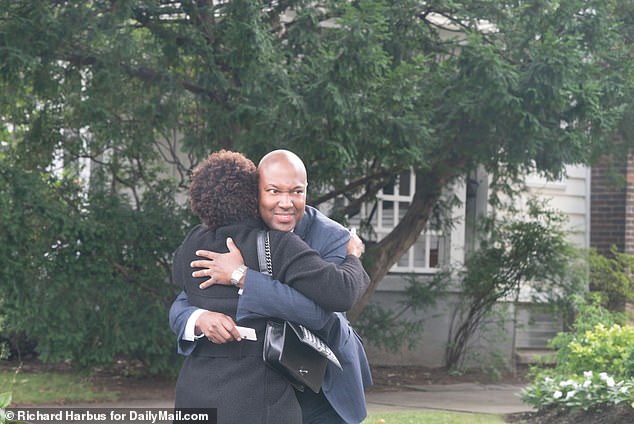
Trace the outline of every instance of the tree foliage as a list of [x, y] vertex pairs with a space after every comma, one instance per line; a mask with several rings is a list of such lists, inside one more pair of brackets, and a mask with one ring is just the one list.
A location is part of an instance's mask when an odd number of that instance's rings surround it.
[[596, 251], [591, 251], [589, 256], [590, 276], [590, 289], [600, 297], [603, 306], [612, 311], [619, 311], [624, 309], [626, 303], [634, 301], [634, 290], [632, 278], [632, 271], [634, 268], [634, 256], [618, 251], [615, 245], [611, 247], [609, 254], [605, 255], [600, 254]]
[[14, 350], [25, 350], [24, 345], [34, 344], [41, 360], [52, 362], [70, 361], [80, 368], [111, 365], [119, 358], [140, 361], [152, 372], [173, 371], [176, 358], [173, 337], [168, 330], [166, 314], [170, 304], [177, 291], [166, 278], [170, 271], [171, 251], [181, 238], [185, 228], [178, 214], [167, 207], [175, 204], [173, 192], [153, 192], [144, 196], [139, 211], [130, 207], [130, 202], [112, 193], [91, 191], [89, 202], [81, 198], [81, 188], [75, 181], [64, 178], [53, 180], [49, 174], [22, 170], [6, 160], [0, 168], [0, 191], [2, 195], [0, 230], [5, 241], [0, 249], [4, 264], [0, 273], [2, 285], [2, 313], [6, 320], [5, 334], [11, 335]]
[[[54, 1], [0, 0], [0, 132], [2, 140], [3, 235], [17, 253], [2, 256], [3, 290], [8, 310], [18, 310], [36, 294], [36, 281], [58, 302], [63, 291], [55, 293], [53, 270], [42, 271], [43, 260], [67, 279], [84, 279], [90, 262], [103, 264], [90, 286], [108, 296], [107, 284], [159, 288], [168, 277], [169, 255], [188, 222], [170, 198], [187, 186], [190, 168], [212, 151], [225, 147], [241, 151], [255, 160], [273, 148], [290, 148], [306, 161], [310, 178], [309, 201], [318, 205], [338, 197], [347, 198], [332, 212], [339, 217], [352, 216], [362, 202], [372, 201], [379, 190], [403, 170], [413, 169], [418, 176], [412, 203], [399, 226], [377, 243], [368, 245], [365, 262], [373, 284], [350, 317], [355, 318], [369, 300], [377, 284], [426, 226], [443, 188], [482, 163], [498, 188], [531, 170], [557, 177], [568, 163], [587, 163], [628, 137], [614, 138], [614, 130], [629, 131], [620, 116], [632, 108], [632, 2], [627, 0], [495, 0], [303, 1], [209, 0], [187, 1]], [[75, 183], [84, 166], [93, 175], [89, 191], [81, 191]], [[72, 249], [103, 251], [107, 259], [81, 252], [86, 261], [73, 259]], [[73, 316], [74, 305], [69, 301], [59, 304]], [[68, 175], [52, 172], [61, 161]], [[15, 329], [31, 333], [25, 321]], [[14, 207], [26, 207], [24, 215]]]

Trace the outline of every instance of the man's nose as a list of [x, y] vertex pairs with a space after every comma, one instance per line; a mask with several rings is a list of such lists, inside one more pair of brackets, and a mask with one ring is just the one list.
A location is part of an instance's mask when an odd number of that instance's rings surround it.
[[282, 193], [279, 199], [279, 206], [284, 208], [288, 208], [293, 207], [293, 202], [291, 197], [289, 193]]

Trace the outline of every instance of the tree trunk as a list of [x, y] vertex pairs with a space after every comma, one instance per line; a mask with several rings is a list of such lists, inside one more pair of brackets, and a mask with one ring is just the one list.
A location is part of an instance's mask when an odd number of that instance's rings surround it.
[[442, 189], [449, 180], [447, 177], [442, 177], [431, 172], [424, 174], [417, 174], [415, 191], [412, 202], [404, 216], [392, 232], [379, 242], [367, 248], [363, 261], [371, 280], [370, 285], [361, 298], [348, 313], [348, 318], [354, 322], [359, 316], [372, 297], [379, 283], [386, 275], [392, 266], [416, 241], [421, 232], [425, 229], [434, 207], [440, 199]]

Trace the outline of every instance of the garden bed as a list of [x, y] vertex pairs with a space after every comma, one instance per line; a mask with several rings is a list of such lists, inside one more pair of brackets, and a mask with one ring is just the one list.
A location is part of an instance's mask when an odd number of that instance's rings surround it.
[[634, 409], [630, 404], [622, 403], [614, 406], [592, 409], [586, 411], [568, 412], [555, 410], [538, 412], [533, 412], [507, 415], [504, 420], [509, 423], [524, 424], [619, 424], [634, 423]]

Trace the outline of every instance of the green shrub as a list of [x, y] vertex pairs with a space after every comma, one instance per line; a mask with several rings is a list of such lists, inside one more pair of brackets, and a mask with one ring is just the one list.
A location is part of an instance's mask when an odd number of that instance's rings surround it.
[[634, 269], [634, 255], [617, 251], [616, 246], [612, 246], [609, 255], [603, 255], [593, 250], [589, 254], [590, 276], [590, 287], [600, 298], [601, 304], [611, 311], [621, 310], [626, 301], [634, 301], [634, 283], [631, 276], [631, 270]]
[[558, 374], [553, 376], [546, 373], [539, 375], [534, 383], [522, 391], [522, 400], [540, 410], [556, 408], [561, 408], [574, 410], [579, 409], [587, 410], [593, 406], [615, 404], [634, 401], [634, 379], [630, 378], [618, 381], [613, 377], [604, 372], [598, 373], [591, 371], [586, 371], [581, 374], [574, 374], [568, 375]]
[[634, 331], [630, 326], [624, 325], [625, 321], [623, 315], [612, 313], [602, 306], [600, 298], [595, 294], [590, 294], [587, 302], [579, 297], [575, 297], [576, 317], [570, 331], [560, 333], [552, 339], [549, 346], [557, 350], [557, 370], [562, 373], [567, 373], [577, 374], [589, 370], [598, 370], [620, 376], [632, 376], [631, 371], [626, 371], [626, 368], [633, 369], [628, 364], [629, 352], [629, 347], [634, 339]]
[[587, 409], [594, 406], [615, 404], [634, 401], [634, 327], [620, 324], [621, 316], [612, 314], [600, 305], [595, 298], [589, 303], [577, 303], [579, 311], [571, 332], [559, 333], [550, 344], [558, 349], [556, 366], [552, 369], [534, 369], [535, 381], [522, 392], [522, 400], [538, 409], [560, 408], [569, 409]]
[[99, 188], [106, 185], [93, 185], [90, 194], [82, 193], [83, 188], [72, 179], [58, 178], [44, 172], [27, 171], [7, 161], [0, 161], [0, 234], [4, 242], [0, 245], [0, 291], [3, 303], [1, 312], [5, 320], [0, 335], [14, 343], [33, 346], [40, 359], [47, 362], [69, 362], [81, 369], [110, 366], [120, 361], [142, 365], [152, 372], [173, 371], [177, 366], [175, 338], [168, 326], [168, 309], [178, 290], [170, 281], [171, 259], [172, 253], [187, 232], [184, 208], [175, 204], [173, 190], [158, 185], [133, 201], [118, 192]]
[[[7, 359], [9, 355], [9, 351], [8, 344], [0, 337], [0, 359], [1, 360]], [[3, 334], [4, 322], [6, 318], [0, 312], [0, 336], [2, 335]], [[3, 305], [3, 299], [0, 298], [0, 311], [4, 310], [3, 309], [2, 307]]]
[[491, 320], [501, 302], [518, 301], [521, 287], [530, 286], [534, 297], [553, 310], [557, 308], [569, 308], [570, 293], [577, 293], [585, 282], [576, 269], [578, 253], [568, 240], [565, 227], [566, 217], [537, 198], [531, 198], [527, 203], [527, 211], [520, 213], [512, 209], [506, 210], [502, 221], [497, 214], [482, 219], [479, 230], [479, 248], [471, 253], [463, 265], [456, 269], [446, 285], [454, 284], [459, 298], [450, 311], [448, 341], [445, 351], [445, 366], [449, 368], [462, 368], [466, 361], [467, 353], [474, 337], [490, 321], [496, 321], [502, 329], [504, 325], [504, 318]]
[[634, 328], [617, 324], [607, 327], [599, 322], [594, 328], [572, 338], [567, 345], [559, 351], [561, 357], [566, 359], [558, 361], [558, 369], [564, 372], [575, 373], [584, 370], [600, 370], [619, 377], [630, 377], [634, 375], [634, 369], [628, 368], [631, 366], [630, 353], [634, 344]]

